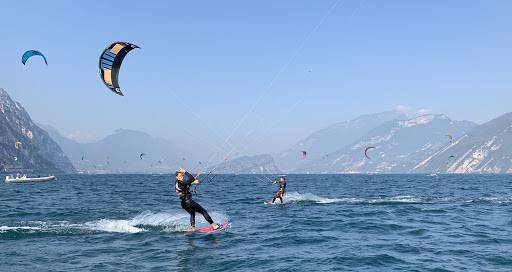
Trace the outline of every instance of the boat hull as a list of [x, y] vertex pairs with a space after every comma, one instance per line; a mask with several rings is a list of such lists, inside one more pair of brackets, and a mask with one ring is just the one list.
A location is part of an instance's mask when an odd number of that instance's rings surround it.
[[19, 183], [36, 182], [45, 182], [54, 180], [57, 178], [54, 176], [49, 176], [47, 177], [28, 178], [6, 178], [5, 181], [7, 183]]

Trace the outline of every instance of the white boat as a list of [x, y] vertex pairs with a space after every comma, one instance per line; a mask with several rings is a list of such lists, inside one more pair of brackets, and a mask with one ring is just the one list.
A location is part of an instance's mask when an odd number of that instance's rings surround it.
[[10, 175], [5, 177], [5, 182], [8, 183], [14, 183], [33, 182], [45, 182], [50, 181], [56, 179], [56, 177], [52, 175], [53, 176], [37, 177], [28, 177], [25, 175], [21, 175], [21, 177], [18, 173], [16, 176]]

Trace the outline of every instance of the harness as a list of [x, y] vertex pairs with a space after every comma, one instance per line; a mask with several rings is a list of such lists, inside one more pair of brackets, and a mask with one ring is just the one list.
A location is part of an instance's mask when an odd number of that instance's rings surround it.
[[180, 189], [179, 186], [177, 179], [175, 182], [175, 191], [178, 195], [180, 197], [186, 196], [186, 192], [188, 188], [185, 188], [185, 190]]

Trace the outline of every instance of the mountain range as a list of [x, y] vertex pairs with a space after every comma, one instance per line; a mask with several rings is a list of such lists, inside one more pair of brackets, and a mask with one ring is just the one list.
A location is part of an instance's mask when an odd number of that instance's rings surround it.
[[261, 154], [263, 155], [249, 156], [242, 156], [232, 160], [226, 161], [211, 167], [207, 170], [219, 174], [264, 174], [262, 175], [278, 173], [281, 171], [277, 167], [272, 156], [269, 154]]
[[[428, 114], [410, 118], [396, 111], [363, 115], [348, 121], [341, 122], [313, 132], [308, 136], [278, 153], [238, 157], [208, 168], [219, 173], [252, 174], [303, 173], [512, 173], [512, 112], [480, 125], [469, 121], [455, 121], [442, 114]], [[12, 100], [4, 89], [0, 89], [0, 171], [7, 173], [73, 173], [77, 171], [83, 173], [170, 173], [178, 167], [201, 170], [207, 165], [169, 141], [139, 131], [120, 129], [98, 141], [90, 143], [80, 143], [63, 136], [53, 127], [46, 125], [36, 125], [21, 104]], [[367, 158], [364, 151], [368, 147], [374, 147], [368, 151]]]
[[[356, 141], [378, 126], [390, 121], [407, 118], [404, 114], [396, 111], [390, 111], [379, 113], [362, 115], [352, 120], [340, 122], [314, 132], [288, 149], [277, 154], [273, 155], [277, 165], [280, 169], [286, 172], [292, 172], [296, 169], [300, 169], [306, 166], [309, 161], [315, 160], [321, 158], [327, 154], [344, 147]], [[308, 161], [303, 160], [301, 156], [301, 151], [306, 151], [307, 155]]]
[[188, 156], [186, 151], [180, 149], [165, 139], [153, 137], [146, 133], [139, 131], [124, 129], [118, 129], [112, 134], [98, 141], [90, 143], [79, 143], [61, 135], [56, 129], [48, 125], [41, 125], [62, 148], [69, 157], [75, 166], [80, 172], [89, 173], [163, 173], [173, 172], [177, 167], [195, 167], [200, 163], [193, 158]]
[[0, 88], [0, 171], [4, 173], [22, 173], [45, 174], [68, 173], [74, 173], [75, 169], [69, 159], [54, 140], [42, 129], [35, 124], [27, 112], [20, 103], [13, 101], [5, 90]]
[[[435, 115], [431, 114], [419, 116], [411, 119], [389, 121], [371, 130], [356, 141], [319, 159], [309, 161], [294, 172], [302, 173], [306, 172], [319, 173], [408, 173], [418, 164], [450, 143], [450, 137], [457, 138], [476, 126], [474, 122], [464, 121], [454, 121], [443, 115]], [[368, 159], [365, 154], [366, 147], [375, 147], [368, 150]]]
[[455, 173], [512, 173], [512, 113], [508, 113], [474, 128], [465, 133], [451, 144], [445, 146], [424, 160], [414, 167], [415, 172]]

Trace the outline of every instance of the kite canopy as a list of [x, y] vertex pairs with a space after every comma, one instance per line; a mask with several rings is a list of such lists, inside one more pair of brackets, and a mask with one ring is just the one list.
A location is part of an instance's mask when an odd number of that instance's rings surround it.
[[372, 159], [368, 156], [368, 152], [370, 149], [374, 149], [377, 147], [371, 146], [369, 146], [365, 148], [364, 153], [364, 154], [367, 159]]
[[100, 75], [103, 82], [110, 90], [119, 95], [124, 96], [119, 85], [118, 77], [122, 62], [126, 55], [132, 50], [139, 47], [133, 44], [125, 42], [115, 42], [105, 49], [102, 53], [100, 57], [99, 62]]
[[449, 138], [450, 143], [453, 143], [453, 136], [450, 134], [445, 135]]
[[15, 143], [15, 148], [18, 149], [21, 147], [22, 143], [21, 141], [17, 140]]
[[140, 153], [139, 158], [140, 156], [141, 161], [143, 157], [143, 156], [147, 155], [144, 153]]
[[303, 160], [307, 159], [307, 151], [301, 151], [302, 156], [301, 156]]
[[30, 58], [37, 55], [42, 57], [47, 65], [48, 65], [47, 61], [45, 57], [40, 51], [32, 50], [27, 50], [22, 56], [22, 63], [25, 65], [29, 58]]

